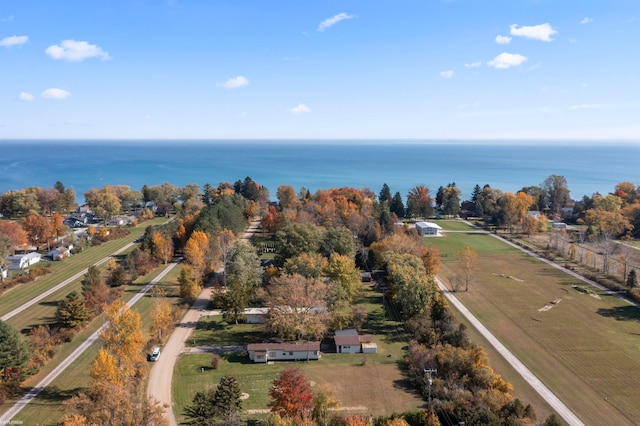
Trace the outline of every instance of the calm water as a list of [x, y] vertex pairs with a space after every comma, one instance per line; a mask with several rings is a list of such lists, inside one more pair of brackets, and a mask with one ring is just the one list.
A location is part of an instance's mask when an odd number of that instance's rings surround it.
[[51, 187], [58, 180], [75, 189], [79, 196], [89, 188], [110, 184], [126, 184], [134, 189], [166, 182], [181, 186], [191, 183], [216, 185], [223, 181], [233, 182], [248, 176], [268, 188], [274, 200], [278, 185], [291, 185], [297, 190], [304, 186], [312, 191], [342, 186], [367, 187], [377, 194], [385, 182], [390, 186], [392, 193], [399, 191], [405, 198], [409, 189], [418, 184], [425, 184], [435, 193], [439, 187], [454, 181], [462, 191], [463, 199], [468, 198], [474, 186], [487, 184], [504, 191], [514, 192], [525, 186], [539, 185], [551, 174], [562, 175], [567, 179], [572, 198], [577, 199], [595, 192], [607, 193], [612, 191], [616, 183], [630, 181], [640, 185], [640, 145], [573, 145], [515, 144], [413, 143], [346, 141], [287, 143], [273, 141], [159, 142], [35, 142], [0, 141], [0, 192], [31, 186]]

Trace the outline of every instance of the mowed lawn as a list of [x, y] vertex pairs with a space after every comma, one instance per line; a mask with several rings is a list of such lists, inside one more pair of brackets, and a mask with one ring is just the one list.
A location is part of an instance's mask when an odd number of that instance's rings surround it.
[[[15, 420], [19, 420], [26, 424], [57, 425], [62, 419], [64, 414], [61, 410], [62, 402], [89, 386], [91, 365], [99, 350], [99, 342], [90, 347], [40, 394], [19, 413]], [[24, 383], [25, 387], [33, 386], [41, 380], [57, 365], [104, 323], [104, 319], [101, 315], [93, 321], [75, 337], [73, 341], [61, 347], [52, 360], [36, 375], [30, 378]], [[179, 304], [177, 280], [181, 269], [179, 264], [156, 285], [173, 305]], [[141, 314], [143, 329], [147, 334], [151, 324], [150, 314], [155, 300], [152, 291], [148, 293], [134, 305], [133, 309]], [[162, 265], [146, 276], [140, 278], [126, 289], [121, 300], [128, 301], [163, 270], [166, 266]], [[0, 413], [6, 411], [14, 401], [9, 401], [0, 407]]]
[[[179, 358], [173, 377], [173, 389], [174, 413], [179, 423], [185, 421], [184, 407], [190, 404], [196, 392], [215, 386], [223, 375], [228, 374], [237, 377], [243, 392], [250, 395], [243, 403], [243, 417], [251, 419], [263, 418], [269, 399], [268, 392], [277, 373], [288, 366], [293, 365], [300, 368], [313, 385], [327, 384], [333, 388], [345, 414], [358, 413], [369, 415], [385, 415], [425, 408], [427, 403], [414, 390], [403, 372], [403, 360], [409, 341], [400, 323], [382, 314], [381, 293], [374, 291], [370, 285], [363, 285], [363, 292], [354, 303], [365, 305], [370, 315], [360, 334], [370, 334], [378, 347], [378, 354], [345, 354], [325, 353], [320, 361], [288, 362], [278, 362], [268, 365], [249, 362], [247, 355], [230, 355], [224, 357], [218, 369], [211, 369], [211, 354], [184, 354]], [[262, 341], [267, 338], [260, 325], [227, 325], [218, 317], [208, 317], [202, 319], [188, 344], [211, 346], [237, 345]]]
[[[488, 235], [453, 232], [446, 233], [442, 238], [426, 238], [424, 243], [438, 247], [444, 259], [439, 276], [444, 282], [456, 274], [457, 261], [456, 254], [464, 245], [469, 245], [479, 256], [479, 268], [475, 282], [467, 292], [456, 292], [457, 296], [479, 320], [587, 424], [636, 424], [640, 416], [640, 355], [640, 309], [590, 287], [586, 284], [538, 260], [534, 259]], [[438, 222], [445, 229], [449, 229], [449, 221]]]

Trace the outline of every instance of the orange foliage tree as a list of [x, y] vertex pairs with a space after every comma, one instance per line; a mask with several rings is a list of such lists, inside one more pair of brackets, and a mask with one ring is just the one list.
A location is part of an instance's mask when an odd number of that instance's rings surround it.
[[173, 249], [173, 243], [171, 239], [167, 238], [157, 231], [152, 234], [152, 252], [154, 257], [165, 264], [173, 257], [174, 250]]
[[284, 417], [300, 419], [308, 417], [313, 406], [313, 396], [310, 383], [298, 368], [294, 367], [288, 367], [277, 375], [273, 382], [273, 385], [269, 391], [269, 395], [272, 400], [268, 405], [272, 412]]

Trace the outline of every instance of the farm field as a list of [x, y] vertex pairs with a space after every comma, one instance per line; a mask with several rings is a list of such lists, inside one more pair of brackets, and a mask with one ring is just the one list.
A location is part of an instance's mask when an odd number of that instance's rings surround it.
[[[383, 316], [381, 294], [373, 290], [368, 284], [356, 303], [365, 305], [370, 315], [361, 332], [372, 336], [378, 347], [378, 354], [323, 354], [321, 361], [293, 362], [315, 385], [327, 384], [333, 387], [345, 413], [361, 413], [369, 415], [383, 415], [425, 408], [427, 403], [412, 389], [403, 372], [403, 359], [408, 340], [400, 323]], [[174, 412], [179, 423], [185, 420], [183, 413], [184, 407], [190, 404], [196, 392], [212, 387], [225, 374], [234, 375], [240, 383], [242, 391], [250, 395], [243, 403], [243, 416], [252, 419], [263, 417], [269, 401], [268, 391], [277, 373], [293, 363], [279, 362], [270, 365], [250, 363], [247, 356], [235, 355], [225, 356], [218, 369], [211, 369], [211, 354], [183, 354], [179, 359], [173, 376], [173, 390]], [[261, 325], [227, 325], [218, 317], [206, 317], [200, 322], [189, 343], [203, 346], [236, 345], [265, 340]]]
[[[532, 258], [488, 235], [452, 232], [443, 237], [425, 239], [426, 244], [437, 246], [444, 258], [439, 277], [446, 283], [456, 274], [456, 252], [467, 244], [479, 255], [479, 268], [475, 284], [471, 285], [468, 292], [456, 292], [457, 296], [481, 322], [587, 424], [634, 424], [640, 416], [637, 391], [640, 386], [640, 360], [637, 355], [640, 349], [640, 310], [614, 297], [608, 295], [558, 270]], [[451, 229], [450, 222], [440, 221], [440, 227]], [[459, 221], [455, 226], [459, 230]]]
[[[90, 381], [89, 376], [91, 365], [97, 354], [99, 346], [94, 344], [88, 349], [58, 377], [54, 380], [50, 386], [20, 412], [16, 419], [21, 421], [25, 424], [33, 424], [54, 425], [61, 421], [64, 414], [60, 409], [60, 404], [74, 394], [89, 385]], [[28, 379], [25, 383], [25, 387], [33, 386], [46, 376], [49, 372], [84, 341], [105, 322], [101, 315], [93, 321], [84, 329], [69, 343], [60, 348], [52, 360], [36, 375]], [[180, 300], [178, 296], [177, 281], [181, 268], [177, 266], [156, 285], [174, 305], [180, 304]], [[140, 313], [144, 332], [147, 333], [151, 325], [150, 312], [152, 308], [154, 299], [152, 291], [147, 293], [132, 309]], [[160, 266], [144, 277], [140, 278], [125, 289], [122, 300], [128, 301], [163, 270], [165, 266]], [[0, 413], [6, 411], [14, 401], [8, 401], [0, 407]]]

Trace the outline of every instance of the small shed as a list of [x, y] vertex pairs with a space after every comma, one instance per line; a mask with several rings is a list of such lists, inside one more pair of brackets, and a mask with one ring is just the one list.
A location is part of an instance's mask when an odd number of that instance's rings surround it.
[[[336, 349], [337, 353], [376, 353], [377, 351], [377, 347], [375, 343], [371, 343], [372, 339], [371, 335], [359, 335], [356, 329], [335, 330], [334, 341], [336, 345]], [[372, 344], [375, 349], [372, 351]], [[365, 345], [367, 349], [367, 352], [365, 352]]]
[[416, 230], [420, 236], [441, 236], [442, 228], [438, 225], [434, 223], [430, 222], [416, 222]]
[[362, 352], [366, 354], [370, 354], [369, 353], [373, 354], [377, 353], [377, 344], [375, 343], [370, 342], [368, 343], [362, 343]]
[[265, 322], [265, 318], [268, 313], [268, 308], [250, 308], [244, 310], [244, 314], [246, 318], [246, 323], [251, 324], [260, 324]]
[[48, 252], [47, 256], [51, 258], [52, 260], [56, 261], [60, 261], [64, 259], [65, 257], [69, 257], [71, 254], [70, 248], [71, 250], [72, 246], [70, 247], [59, 247], [52, 250]]

